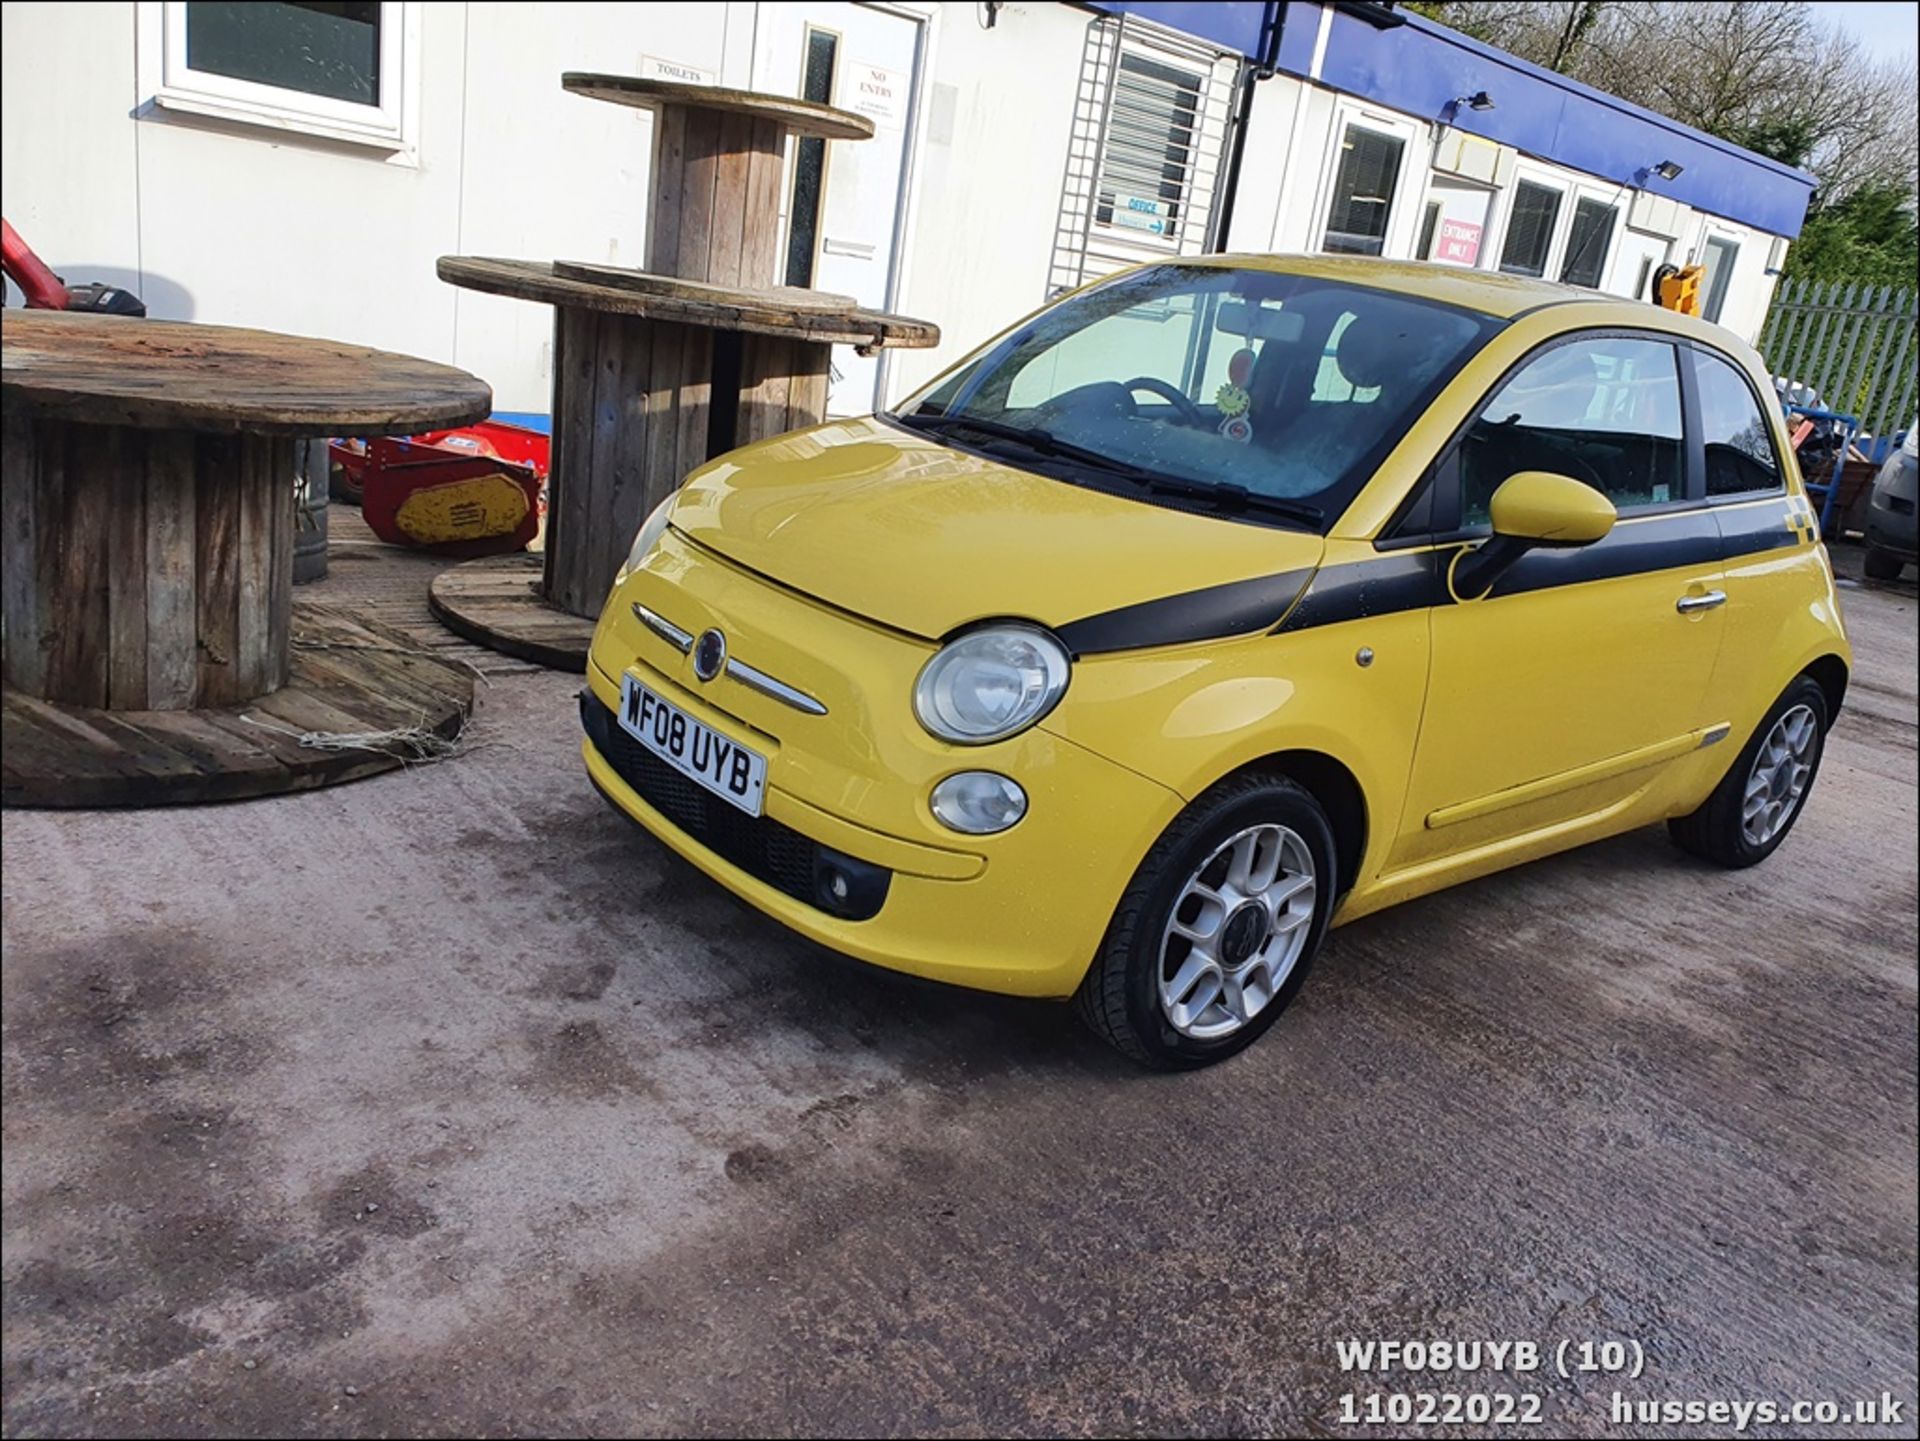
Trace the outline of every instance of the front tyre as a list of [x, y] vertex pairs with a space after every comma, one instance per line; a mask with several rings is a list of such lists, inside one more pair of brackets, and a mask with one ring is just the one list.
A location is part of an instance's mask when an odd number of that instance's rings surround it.
[[1075, 996], [1077, 1010], [1092, 1030], [1131, 1058], [1156, 1069], [1190, 1069], [1214, 1063], [1242, 1051], [1270, 1027], [1301, 987], [1325, 932], [1337, 890], [1333, 831], [1322, 807], [1310, 793], [1282, 776], [1246, 775], [1223, 781], [1195, 801], [1153, 846], [1124, 894], [1099, 952]]
[[1801, 813], [1818, 771], [1829, 721], [1825, 692], [1812, 677], [1803, 675], [1794, 682], [1766, 714], [1732, 767], [1705, 802], [1690, 815], [1669, 821], [1670, 835], [1683, 850], [1726, 868], [1744, 868], [1764, 860], [1782, 843]]

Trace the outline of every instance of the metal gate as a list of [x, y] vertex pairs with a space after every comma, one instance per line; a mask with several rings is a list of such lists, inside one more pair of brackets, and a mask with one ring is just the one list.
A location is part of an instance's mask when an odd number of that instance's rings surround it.
[[1785, 279], [1776, 292], [1758, 347], [1776, 377], [1818, 394], [1826, 409], [1858, 417], [1862, 434], [1886, 438], [1903, 430], [1915, 419], [1917, 379], [1916, 368], [1916, 291], [1886, 286]]

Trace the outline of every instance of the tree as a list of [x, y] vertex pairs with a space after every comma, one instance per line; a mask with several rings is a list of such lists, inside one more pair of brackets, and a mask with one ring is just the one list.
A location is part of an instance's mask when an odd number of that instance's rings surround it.
[[1798, 240], [1789, 251], [1784, 273], [1795, 278], [1854, 281], [1911, 288], [1920, 269], [1920, 228], [1908, 195], [1898, 187], [1874, 181], [1857, 188], [1839, 200], [1811, 212]]
[[1534, 61], [1560, 73], [1573, 73], [1592, 32], [1612, 11], [1622, 8], [1622, 0], [1547, 0], [1547, 4], [1486, 3], [1482, 0], [1427, 0], [1402, 6], [1487, 43]]

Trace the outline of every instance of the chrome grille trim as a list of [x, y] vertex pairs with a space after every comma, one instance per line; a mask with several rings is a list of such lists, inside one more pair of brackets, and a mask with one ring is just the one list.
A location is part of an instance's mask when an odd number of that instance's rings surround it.
[[[813, 697], [750, 665], [730, 657], [725, 662], [724, 671], [726, 675], [746, 686], [809, 715], [822, 716], [828, 714], [828, 708]], [[694, 635], [637, 602], [631, 605], [632, 613], [643, 625], [684, 655], [690, 653], [695, 639]]]
[[726, 674], [746, 686], [805, 713], [821, 717], [829, 713], [827, 707], [816, 699], [759, 670], [736, 659], [729, 659], [726, 664]]
[[635, 617], [651, 631], [684, 654], [690, 651], [694, 638], [692, 634], [682, 629], [651, 610], [637, 603], [633, 603], [630, 608]]

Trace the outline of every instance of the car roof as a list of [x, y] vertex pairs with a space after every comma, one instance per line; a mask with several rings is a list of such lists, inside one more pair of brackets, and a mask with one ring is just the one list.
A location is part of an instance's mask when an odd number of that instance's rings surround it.
[[1248, 253], [1182, 257], [1178, 263], [1193, 263], [1307, 276], [1410, 295], [1504, 319], [1548, 305], [1612, 299], [1591, 290], [1500, 273], [1491, 273], [1428, 262], [1394, 261], [1363, 257], [1298, 254], [1257, 254]]

